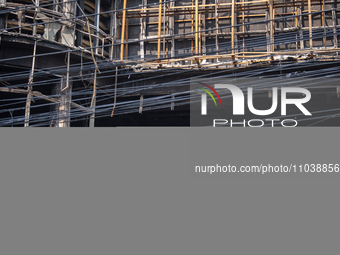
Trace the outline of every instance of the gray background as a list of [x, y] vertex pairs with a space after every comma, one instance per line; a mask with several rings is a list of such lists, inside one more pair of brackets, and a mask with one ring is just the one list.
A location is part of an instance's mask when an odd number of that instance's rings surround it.
[[0, 160], [0, 254], [8, 255], [93, 254], [112, 254], [123, 255], [146, 254], [150, 255], [177, 254], [215, 255], [224, 254], [242, 255], [253, 254], [339, 254], [339, 190], [339, 179], [336, 175], [302, 176], [296, 177], [292, 176], [272, 175], [267, 177], [248, 175], [199, 175], [194, 173], [194, 164], [213, 163], [251, 164], [264, 161], [280, 163], [309, 163], [313, 161], [339, 164], [339, 128], [235, 128], [231, 129], [195, 128], [145, 128], [45, 129], [1, 128], [0, 133], [1, 137]]

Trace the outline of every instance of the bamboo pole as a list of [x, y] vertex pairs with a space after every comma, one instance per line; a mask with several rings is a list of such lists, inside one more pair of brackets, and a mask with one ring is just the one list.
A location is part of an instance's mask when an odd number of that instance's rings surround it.
[[333, 4], [332, 5], [332, 13], [333, 29], [333, 38], [334, 48], [337, 48], [338, 47], [337, 30], [336, 24], [337, 22], [336, 4], [336, 0], [332, 0]]
[[[191, 22], [191, 32], [194, 32], [194, 17], [195, 19], [194, 13], [190, 16], [192, 17]], [[191, 54], [193, 57], [194, 51], [194, 39], [191, 39]], [[194, 1], [196, 0], [192, 0], [192, 10], [194, 10], [195, 6], [194, 4], [196, 3]], [[191, 61], [191, 64], [193, 64], [193, 61]]]
[[[299, 30], [300, 44], [300, 49], [304, 49], [304, 42], [303, 37], [302, 24], [303, 26], [302, 20], [302, 16], [299, 16], [298, 19], [298, 27], [300, 31]], [[297, 10], [297, 14], [300, 15], [302, 14], [302, 10], [300, 5]]]
[[[176, 54], [174, 53], [176, 53], [175, 48], [175, 39], [174, 32], [175, 16], [171, 16], [171, 18], [169, 20], [169, 32], [172, 37], [171, 38], [171, 58], [174, 58]], [[172, 1], [170, 3], [170, 9], [175, 7], [175, 3], [176, 2]]]
[[[166, 29], [166, 34], [169, 35], [169, 22], [170, 18], [167, 14]], [[170, 57], [169, 56], [169, 42], [167, 39], [166, 46], [166, 58]], [[167, 11], [169, 10], [169, 6], [167, 4]]]
[[125, 50], [125, 59], [128, 60], [128, 30], [129, 26], [128, 23], [129, 23], [128, 21], [130, 20], [126, 19], [126, 30], [125, 43], [126, 41]]
[[32, 95], [33, 85], [32, 87], [33, 81], [34, 71], [35, 67], [36, 51], [37, 42], [35, 39], [34, 43], [33, 54], [31, 70], [29, 77], [28, 85], [27, 90], [27, 95], [25, 111], [25, 120], [24, 127], [29, 127], [30, 113], [31, 103], [32, 99]]
[[235, 46], [235, 0], [232, 0], [232, 4], [231, 19], [231, 42], [232, 54], [236, 53], [235, 52], [235, 48], [234, 50]]
[[[113, 53], [114, 49], [113, 45], [115, 40], [114, 31], [116, 30], [115, 27], [116, 22], [115, 18], [116, 12], [112, 12], [110, 15], [110, 35], [112, 39], [112, 43], [109, 49], [109, 56], [110, 60], [113, 60]], [[112, 1], [111, 4], [111, 9], [114, 10], [114, 1]]]
[[312, 31], [312, 21], [311, 6], [311, 0], [308, 0], [308, 12], [309, 28], [309, 43], [311, 50], [313, 47]]
[[[206, 55], [206, 31], [205, 33], [206, 27], [206, 19], [205, 10], [202, 13], [202, 29], [200, 30], [203, 30], [202, 45], [202, 51], [203, 55]], [[203, 4], [202, 8], [205, 9], [206, 2], [206, 0], [202, 0], [202, 6]]]
[[165, 57], [165, 51], [166, 51], [165, 47], [165, 43], [166, 29], [166, 17], [165, 13], [166, 9], [165, 3], [164, 1], [163, 8], [163, 57]]
[[142, 114], [143, 108], [143, 95], [141, 95], [140, 98], [140, 102], [139, 113]]
[[68, 89], [69, 88], [69, 84], [70, 76], [69, 78], [70, 68], [70, 51], [68, 51], [67, 54], [67, 67], [66, 80], [66, 84], [65, 88], [61, 89], [61, 93], [62, 92]]
[[[295, 18], [294, 19], [295, 27], [298, 27], [298, 22], [297, 11], [296, 0], [293, 0], [294, 10], [294, 14]], [[298, 49], [298, 45], [297, 34], [296, 37], [296, 50]]]
[[[244, 34], [245, 30], [245, 17], [244, 4], [244, 0], [242, 0], [242, 25], [243, 23], [242, 27], [242, 31]], [[245, 51], [245, 36], [243, 33], [243, 42], [242, 47], [244, 53]], [[244, 60], [245, 56], [243, 53], [243, 58]]]
[[297, 12], [296, 0], [293, 0], [294, 10], [294, 14], [295, 18], [294, 19], [295, 23], [295, 27], [299, 26], [298, 25]]
[[[219, 40], [218, 36], [219, 32], [218, 27], [219, 29], [219, 14], [218, 12], [219, 0], [215, 0], [215, 12], [216, 28], [216, 34], [215, 32], [216, 36], [215, 40], [216, 46], [216, 54], [219, 55]], [[219, 61], [218, 57], [217, 59], [217, 63]]]
[[195, 0], [195, 52], [197, 56], [198, 52], [198, 32], [197, 34], [198, 30], [198, 0]]
[[127, 0], [124, 0], [123, 7], [123, 16], [121, 32], [121, 47], [120, 56], [120, 60], [123, 60], [124, 58], [124, 41], [125, 31], [126, 15], [126, 6]]
[[274, 14], [273, 1], [274, 0], [269, 0], [269, 7], [270, 11], [269, 9], [270, 15], [270, 47], [272, 53], [274, 50], [274, 22], [273, 20], [275, 16]]
[[[140, 43], [140, 51], [141, 59], [144, 59], [145, 57], [145, 42], [144, 42], [146, 34], [146, 18], [144, 17], [140, 19], [141, 24]], [[146, 13], [146, 10], [147, 0], [143, 0], [142, 2], [143, 8], [143, 13]]]
[[326, 1], [322, 0], [322, 12], [323, 10], [322, 15], [322, 26], [324, 27], [323, 40], [323, 47], [327, 46], [326, 45], [326, 32], [325, 23], [326, 25], [325, 18], [325, 11], [324, 13], [325, 7], [325, 2]]
[[100, 0], [96, 0], [95, 3], [95, 11], [96, 17], [95, 15], [94, 25], [96, 26], [96, 30], [95, 34], [96, 36], [94, 40], [95, 48], [95, 53], [98, 54], [99, 50], [99, 38], [100, 21]]
[[[36, 23], [36, 19], [38, 12], [39, 8], [38, 10], [39, 4], [39, 0], [35, 0], [35, 4], [36, 6], [34, 14], [34, 19], [33, 23]], [[33, 34], [34, 36], [37, 35], [37, 25], [34, 25], [33, 28]], [[7, 22], [6, 23], [7, 25]]]
[[266, 10], [265, 16], [266, 14], [265, 19], [268, 21], [265, 23], [266, 27], [266, 32], [267, 48], [267, 52], [270, 52], [271, 51], [271, 47], [270, 32], [270, 11], [268, 10]]
[[161, 44], [161, 25], [162, 19], [161, 21], [162, 17], [162, 0], [159, 0], [159, 7], [158, 24], [158, 46], [157, 50], [158, 54], [158, 58], [160, 58]]
[[111, 113], [111, 117], [113, 117], [115, 108], [116, 108], [116, 104], [117, 92], [117, 83], [118, 79], [117, 81], [118, 77], [117, 79], [118, 73], [118, 67], [116, 67], [115, 80], [115, 88], [114, 101], [114, 105]]
[[199, 22], [199, 29], [198, 32], [199, 30], [198, 36], [199, 34], [199, 55], [201, 55], [201, 14], [199, 14], [199, 20], [198, 18]]
[[95, 69], [94, 76], [93, 94], [92, 96], [91, 103], [90, 107], [92, 111], [92, 114], [90, 116], [90, 120], [89, 127], [95, 127], [95, 114], [96, 102], [97, 86], [97, 69]]

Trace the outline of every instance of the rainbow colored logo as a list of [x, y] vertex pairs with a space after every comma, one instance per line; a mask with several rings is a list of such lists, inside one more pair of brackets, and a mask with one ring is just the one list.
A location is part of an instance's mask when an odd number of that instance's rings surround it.
[[[222, 107], [222, 102], [220, 97], [216, 90], [214, 88], [207, 84], [200, 82], [199, 83], [205, 86], [211, 90], [217, 97], [218, 98], [221, 105]], [[203, 88], [198, 88], [201, 90], [207, 93], [213, 100], [215, 104], [216, 107], [217, 105], [216, 101], [214, 97], [208, 90]]]

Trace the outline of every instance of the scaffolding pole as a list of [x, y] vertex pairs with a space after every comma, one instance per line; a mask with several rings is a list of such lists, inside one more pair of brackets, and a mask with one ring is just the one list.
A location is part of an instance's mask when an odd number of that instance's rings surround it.
[[159, 6], [158, 10], [159, 8], [158, 19], [158, 45], [157, 52], [158, 58], [160, 58], [161, 50], [161, 32], [162, 16], [162, 0], [159, 0]]
[[334, 48], [337, 48], [338, 47], [337, 30], [337, 26], [336, 28], [337, 23], [337, 19], [336, 6], [337, 8], [336, 3], [337, 1], [336, 0], [332, 0], [333, 4], [332, 5], [332, 13], [333, 29], [333, 38]]
[[[175, 20], [175, 16], [171, 16], [169, 20], [169, 32], [171, 36], [171, 58], [174, 58], [176, 54], [175, 48], [175, 44], [174, 29]], [[171, 1], [170, 4], [170, 9], [174, 8], [175, 6], [175, 1]]]
[[34, 71], [35, 67], [36, 53], [37, 42], [35, 39], [34, 43], [33, 54], [31, 70], [29, 77], [28, 85], [27, 90], [27, 95], [25, 111], [25, 120], [24, 127], [29, 127], [30, 115], [31, 104], [32, 98], [33, 83]]
[[245, 53], [244, 55], [245, 49], [245, 34], [244, 36], [245, 28], [245, 17], [244, 4], [244, 0], [242, 0], [242, 31], [243, 35], [242, 46], [243, 55], [243, 59], [245, 59]]
[[308, 0], [308, 16], [309, 32], [309, 44], [311, 50], [313, 47], [312, 29], [312, 21], [311, 6], [311, 0]]
[[126, 14], [126, 6], [127, 0], [124, 0], [123, 7], [123, 16], [121, 32], [121, 45], [120, 56], [120, 60], [124, 60], [124, 42], [125, 30]]
[[95, 44], [95, 53], [98, 54], [99, 46], [99, 36], [100, 14], [100, 0], [95, 0], [95, 11], [96, 17], [95, 15], [95, 20], [94, 24], [96, 28], [96, 36], [94, 40], [95, 41], [94, 46]]
[[90, 107], [92, 111], [92, 114], [90, 116], [90, 120], [89, 127], [95, 127], [95, 116], [96, 100], [97, 84], [97, 70], [96, 68], [94, 74], [94, 78], [93, 93]]
[[198, 39], [199, 41], [198, 36], [199, 38], [198, 31], [198, 0], [195, 0], [195, 52], [196, 56], [199, 52], [198, 50], [199, 46]]
[[[206, 55], [206, 37], [205, 33], [206, 25], [206, 19], [205, 15], [206, 16], [204, 11], [203, 10], [202, 17], [202, 28], [203, 32], [202, 43], [202, 51], [203, 55]], [[202, 0], [202, 6], [203, 4], [202, 8], [205, 9], [206, 4], [206, 0]]]
[[274, 21], [273, 19], [275, 18], [273, 4], [273, 0], [269, 0], [269, 7], [270, 23], [270, 51], [273, 52], [274, 50], [274, 29], [275, 29], [274, 25]]
[[[215, 0], [215, 14], [216, 30], [215, 37], [216, 51], [216, 55], [219, 55], [219, 40], [218, 36], [219, 32], [218, 27], [219, 29], [219, 14], [218, 12], [219, 0]], [[216, 58], [217, 62], [219, 61], [218, 57], [217, 59]]]
[[232, 0], [232, 4], [231, 17], [231, 42], [232, 54], [236, 53], [235, 52], [235, 0]]
[[126, 44], [125, 47], [125, 59], [128, 60], [128, 31], [129, 27], [128, 23], [129, 25], [129, 21], [130, 20], [126, 19], [126, 27], [125, 31], [126, 29], [125, 34], [126, 32], [125, 39]]
[[[140, 42], [140, 53], [141, 59], [144, 59], [145, 57], [145, 42], [144, 42], [146, 34], [146, 17], [145, 19], [144, 16], [140, 19], [141, 25]], [[143, 10], [143, 12], [146, 16], [146, 10], [147, 0], [142, 0]]]

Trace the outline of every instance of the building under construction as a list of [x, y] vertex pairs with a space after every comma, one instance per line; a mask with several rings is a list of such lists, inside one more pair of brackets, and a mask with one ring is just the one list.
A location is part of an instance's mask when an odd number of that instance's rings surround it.
[[[291, 77], [304, 77], [305, 84], [315, 95], [309, 105], [314, 117], [305, 120], [305, 125], [340, 125], [340, 85], [337, 81], [340, 68], [338, 41], [339, 21], [337, 0], [304, 0], [300, 1], [272, 0], [186, 0], [180, 1], [162, 0], [0, 0], [0, 126], [42, 126], [46, 127], [91, 126], [190, 126], [190, 82], [194, 79], [207, 79], [214, 77], [239, 80], [239, 88], [249, 86], [242, 78], [252, 79], [259, 92], [257, 103], [259, 107], [270, 98], [267, 89], [274, 85], [266, 82], [266, 78], [275, 78], [283, 86], [288, 86]], [[330, 84], [324, 82], [325, 76], [333, 80]]]

